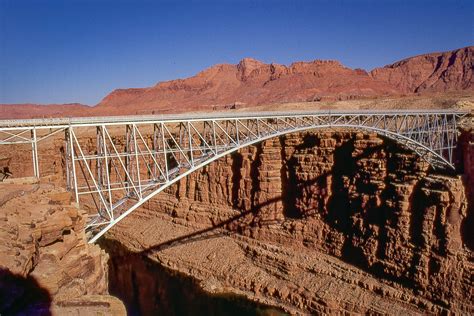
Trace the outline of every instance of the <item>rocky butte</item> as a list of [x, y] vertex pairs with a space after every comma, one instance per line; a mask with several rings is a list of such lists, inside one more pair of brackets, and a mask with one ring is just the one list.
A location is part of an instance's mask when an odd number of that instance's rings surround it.
[[[309, 62], [296, 62], [288, 66], [276, 64], [266, 64], [251, 58], [245, 58], [236, 65], [226, 64], [215, 65], [189, 78], [161, 82], [152, 87], [115, 90], [94, 107], [87, 107], [79, 104], [42, 106], [34, 105], [0, 105], [0, 118], [75, 116], [142, 114], [222, 110], [238, 107], [257, 108], [262, 105], [298, 102], [307, 107], [319, 108], [323, 105], [331, 105], [334, 101], [355, 100], [370, 100], [390, 97], [413, 96], [435, 96], [440, 94], [455, 93], [472, 96], [474, 89], [473, 71], [474, 67], [474, 47], [472, 46], [447, 52], [427, 54], [409, 58], [381, 68], [377, 68], [369, 72], [361, 69], [350, 69], [337, 61], [327, 60], [317, 60]], [[410, 102], [405, 102], [404, 107], [410, 106]], [[328, 104], [320, 103], [325, 101], [332, 102]]]
[[[87, 212], [78, 207], [65, 189], [64, 144], [61, 138], [49, 138], [40, 148], [42, 179], [38, 180], [17, 179], [31, 174], [31, 166], [23, 164], [31, 155], [31, 147], [0, 148], [0, 157], [9, 158], [9, 168], [14, 178], [0, 184], [0, 247], [5, 255], [0, 258], [3, 279], [26, 282], [26, 289], [34, 288], [38, 298], [31, 307], [86, 314], [90, 311], [113, 314], [124, 313], [123, 305], [108, 292], [119, 297], [128, 308], [144, 313], [172, 313], [162, 279], [152, 272], [154, 266], [164, 267], [193, 278], [206, 293], [230, 293], [295, 314], [473, 314], [474, 242], [472, 231], [474, 227], [474, 133], [471, 119], [460, 130], [455, 172], [433, 169], [414, 153], [377, 134], [342, 130], [295, 133], [265, 141], [222, 158], [192, 174], [159, 194], [118, 224], [96, 245], [87, 245], [83, 229]], [[411, 108], [430, 103], [434, 107], [473, 107], [473, 46], [447, 52], [416, 56], [370, 72], [350, 69], [335, 61], [316, 61], [285, 66], [244, 59], [237, 65], [216, 65], [190, 78], [160, 83], [150, 88], [116, 90], [84, 115], [147, 113], [172, 111], [218, 110], [233, 111], [229, 107], [260, 109], [396, 108], [408, 102]], [[17, 301], [5, 301], [0, 307], [15, 311], [25, 292], [20, 289]], [[94, 146], [95, 136], [81, 135], [79, 141]], [[179, 296], [184, 305], [193, 300], [193, 294]]]

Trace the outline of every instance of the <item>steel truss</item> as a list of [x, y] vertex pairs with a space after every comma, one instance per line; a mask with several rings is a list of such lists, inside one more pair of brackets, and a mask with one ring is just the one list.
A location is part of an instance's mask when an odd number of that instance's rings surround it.
[[[78, 119], [66, 123], [58, 119], [55, 124], [31, 127], [0, 127], [0, 135], [6, 135], [0, 139], [0, 144], [31, 142], [35, 175], [39, 176], [36, 129], [41, 128], [50, 129], [40, 140], [64, 130], [67, 185], [75, 194], [76, 202], [94, 206], [97, 211], [90, 219], [86, 229], [91, 233], [90, 243], [95, 241], [118, 222], [154, 196], [192, 172], [214, 161], [239, 149], [273, 137], [295, 132], [315, 129], [344, 128], [375, 132], [399, 143], [415, 152], [435, 168], [454, 168], [453, 152], [457, 142], [457, 126], [469, 113], [455, 110], [437, 111], [332, 112], [268, 112], [231, 115], [232, 117], [215, 115], [156, 117], [157, 116]], [[91, 130], [95, 136], [95, 143], [91, 143]]]

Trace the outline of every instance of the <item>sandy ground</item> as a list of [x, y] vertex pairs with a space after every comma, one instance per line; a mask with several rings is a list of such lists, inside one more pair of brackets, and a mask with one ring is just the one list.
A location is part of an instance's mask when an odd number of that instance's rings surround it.
[[467, 91], [463, 93], [449, 93], [437, 95], [396, 97], [334, 101], [306, 102], [300, 102], [262, 105], [254, 107], [247, 107], [244, 105], [236, 109], [239, 111], [257, 111], [286, 110], [346, 110], [395, 109], [442, 109], [453, 108], [474, 111], [474, 92]]

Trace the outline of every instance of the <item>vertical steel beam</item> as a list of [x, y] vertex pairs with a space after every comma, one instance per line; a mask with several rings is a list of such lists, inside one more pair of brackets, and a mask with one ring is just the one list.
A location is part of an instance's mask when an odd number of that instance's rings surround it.
[[236, 138], [238, 146], [240, 143], [240, 138], [238, 124], [238, 119], [236, 119], [235, 122]]
[[166, 146], [167, 146], [166, 141], [166, 139], [164, 133], [164, 124], [165, 123], [161, 122], [161, 130], [163, 149], [164, 158], [165, 170], [166, 179], [167, 183], [170, 179], [169, 178], [169, 173], [168, 160]]
[[69, 139], [70, 147], [70, 154], [72, 166], [72, 172], [73, 184], [75, 195], [76, 204], [77, 203], [79, 203], [79, 197], [77, 183], [77, 176], [75, 164], [75, 153], [73, 141], [74, 133], [72, 126], [69, 126], [67, 130], [68, 130]]
[[32, 153], [33, 169], [34, 173], [34, 177], [39, 178], [40, 176], [39, 165], [38, 156], [38, 152], [37, 145], [38, 147], [37, 138], [36, 128], [32, 128], [31, 131], [31, 135]]
[[131, 129], [129, 124], [125, 124], [125, 146], [124, 150], [125, 160], [125, 177], [124, 175], [125, 181], [125, 190], [128, 196], [131, 192], [131, 187], [134, 186], [133, 174], [133, 170], [131, 160], [132, 160], [131, 151]]
[[215, 153], [217, 154], [218, 150], [217, 142], [217, 138], [215, 124], [215, 120], [212, 120], [212, 127], [213, 141], [215, 149]]
[[97, 153], [95, 158], [96, 162], [96, 164], [97, 180], [99, 189], [102, 189], [103, 185], [103, 172], [102, 167], [103, 169], [103, 164], [102, 160], [104, 155], [103, 150], [102, 142], [101, 127], [100, 126], [96, 126], [96, 151]]
[[102, 146], [102, 150], [105, 162], [105, 178], [106, 188], [108, 192], [109, 207], [111, 215], [111, 219], [114, 220], [113, 207], [112, 193], [111, 190], [110, 178], [109, 163], [108, 159], [109, 154], [107, 148], [105, 133], [105, 129], [106, 129], [105, 125], [101, 125]]
[[138, 184], [138, 190], [139, 194], [138, 198], [141, 199], [142, 199], [142, 188], [141, 181], [140, 168], [139, 159], [138, 154], [139, 156], [139, 150], [137, 142], [136, 132], [136, 128], [137, 128], [135, 124], [132, 124], [132, 134], [134, 146], [134, 150], [136, 167], [137, 178]]
[[69, 139], [70, 137], [69, 130], [65, 128], [65, 146], [64, 144], [65, 152], [65, 158], [64, 156], [65, 161], [66, 177], [66, 182], [67, 190], [72, 190], [73, 188], [73, 183], [72, 185], [73, 177], [71, 173], [72, 173], [72, 169], [70, 165], [71, 164], [70, 143]]
[[[159, 132], [158, 126], [155, 122], [155, 124], [153, 124], [153, 135], [152, 148], [154, 160], [157, 162], [159, 162], [158, 151], [160, 149], [158, 140]], [[153, 175], [154, 180], [157, 180], [158, 178], [158, 172], [157, 163], [155, 163], [153, 166]]]
[[191, 128], [190, 127], [191, 124], [188, 120], [187, 124], [188, 136], [189, 146], [190, 156], [191, 168], [194, 168], [194, 157], [193, 153], [192, 138]]

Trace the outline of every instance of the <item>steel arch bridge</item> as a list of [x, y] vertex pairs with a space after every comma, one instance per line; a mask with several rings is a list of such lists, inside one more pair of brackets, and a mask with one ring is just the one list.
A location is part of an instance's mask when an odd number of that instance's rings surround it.
[[275, 137], [290, 133], [315, 129], [344, 128], [375, 132], [411, 149], [435, 168], [454, 168], [453, 151], [457, 143], [457, 127], [470, 113], [466, 111], [447, 110], [391, 111], [338, 111], [231, 113], [220, 114], [206, 113], [194, 115], [106, 117], [30, 120], [0, 121], [0, 144], [12, 144], [31, 143], [34, 175], [39, 177], [38, 142], [58, 133], [64, 132], [67, 186], [74, 193], [77, 202], [95, 206], [96, 214], [90, 216], [86, 229], [90, 234], [90, 242], [94, 242], [117, 223], [161, 191], [198, 169], [241, 148]]

